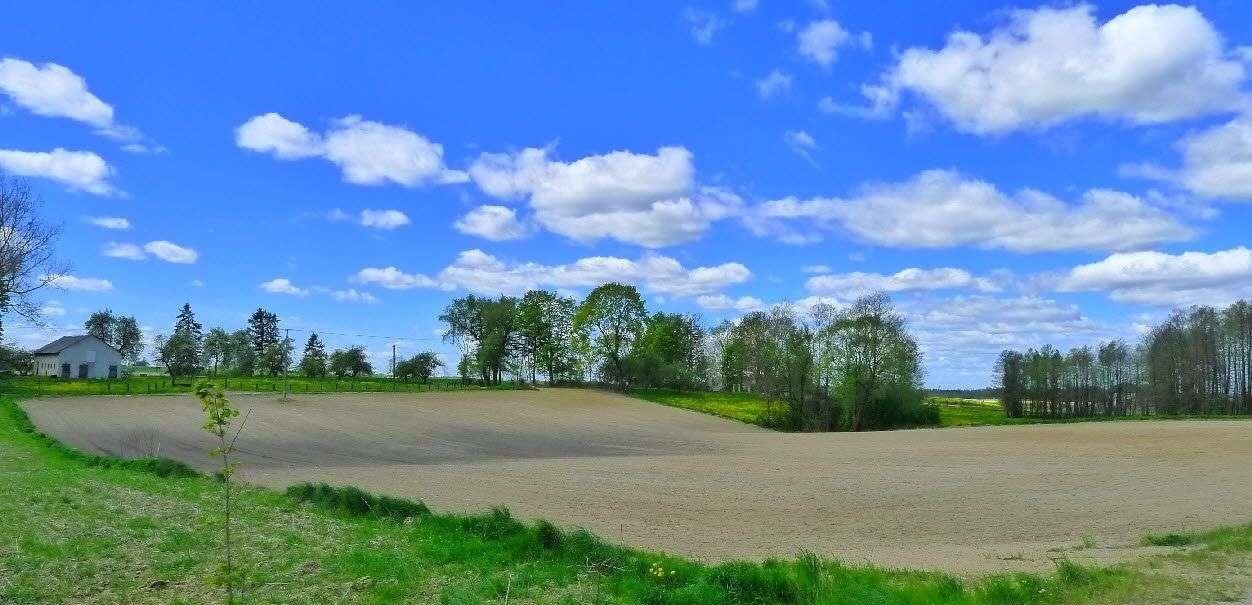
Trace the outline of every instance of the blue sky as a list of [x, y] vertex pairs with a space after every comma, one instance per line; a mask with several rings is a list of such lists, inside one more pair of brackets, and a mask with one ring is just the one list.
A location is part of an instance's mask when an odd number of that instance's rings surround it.
[[933, 3], [730, 2], [565, 4], [558, 13], [545, 3], [306, 5], [275, 3], [244, 10], [172, 5], [26, 3], [8, 8], [0, 27], [0, 169], [27, 177], [63, 229], [62, 256], [73, 265], [60, 290], [46, 292], [49, 328], [6, 326], [6, 338], [28, 345], [76, 328], [97, 307], [135, 315], [150, 332], [168, 331], [178, 306], [190, 300], [204, 324], [238, 328], [258, 305], [276, 311], [286, 327], [321, 330], [333, 345], [364, 343], [381, 358], [395, 341], [403, 354], [429, 348], [454, 355], [436, 336], [438, 311], [452, 296], [546, 287], [580, 295], [602, 280], [639, 283], [654, 310], [698, 312], [711, 324], [776, 304], [846, 303], [862, 292], [887, 289], [907, 316], [924, 349], [931, 386], [983, 386], [999, 348], [1132, 339], [1176, 305], [1221, 304], [1252, 294], [1252, 109], [1252, 8], [1241, 2], [1204, 2], [1193, 5]]

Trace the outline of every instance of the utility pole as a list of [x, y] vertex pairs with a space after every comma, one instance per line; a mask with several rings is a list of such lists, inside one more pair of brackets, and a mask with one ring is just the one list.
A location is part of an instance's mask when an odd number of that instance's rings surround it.
[[396, 384], [396, 345], [393, 341], [392, 348], [391, 373], [393, 380], [393, 391]]
[[285, 333], [284, 341], [282, 344], [284, 389], [282, 398], [283, 402], [288, 401], [289, 384], [288, 371], [288, 367], [290, 364], [290, 360], [288, 357], [288, 348], [291, 344], [290, 335], [290, 328], [286, 328]]

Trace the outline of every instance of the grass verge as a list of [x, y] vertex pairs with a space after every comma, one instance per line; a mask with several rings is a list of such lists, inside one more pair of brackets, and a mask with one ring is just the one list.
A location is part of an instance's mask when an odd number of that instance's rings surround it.
[[[435, 514], [420, 503], [369, 494], [353, 488], [301, 484], [283, 493], [246, 486], [237, 493], [238, 547], [246, 603], [370, 603], [421, 602], [447, 604], [506, 603], [694, 605], [848, 604], [913, 605], [1025, 605], [1067, 603], [1149, 603], [1150, 591], [1182, 590], [1186, 584], [1134, 566], [1089, 568], [1060, 560], [1054, 574], [1004, 574], [969, 580], [939, 573], [904, 571], [843, 564], [804, 554], [791, 561], [735, 562], [713, 565], [612, 545], [584, 531], [561, 529], [547, 522], [523, 523], [501, 508], [481, 515]], [[216, 566], [217, 538], [211, 531], [220, 485], [211, 478], [180, 472], [162, 478], [156, 468], [83, 455], [38, 433], [12, 398], [1, 397], [0, 422], [0, 540], [0, 603], [221, 603], [222, 590], [206, 582]], [[1200, 538], [1213, 541], [1212, 553], [1242, 553], [1252, 549], [1252, 526]]]

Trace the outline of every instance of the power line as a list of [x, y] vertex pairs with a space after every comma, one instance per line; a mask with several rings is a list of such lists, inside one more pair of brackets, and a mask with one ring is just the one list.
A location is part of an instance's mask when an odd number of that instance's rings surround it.
[[291, 331], [309, 333], [316, 333], [320, 335], [360, 338], [376, 338], [402, 340], [408, 340], [427, 341], [442, 340], [441, 338], [413, 336], [391, 335], [358, 334], [327, 331], [309, 328], [284, 328]]

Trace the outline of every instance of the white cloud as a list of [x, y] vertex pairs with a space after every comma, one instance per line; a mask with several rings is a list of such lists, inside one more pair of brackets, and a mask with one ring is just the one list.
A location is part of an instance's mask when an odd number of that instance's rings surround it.
[[357, 302], [373, 304], [378, 302], [377, 298], [368, 292], [363, 291], [359, 291], [353, 288], [341, 290], [336, 290], [331, 293], [332, 298], [337, 301], [344, 302]]
[[1112, 299], [1123, 302], [1165, 306], [1200, 304], [1221, 305], [1242, 298], [1252, 297], [1252, 250], [1242, 246], [1212, 253], [1192, 252], [1173, 254], [1151, 251], [1113, 254], [1100, 261], [1075, 267], [1057, 281], [1056, 289], [1066, 292], [1081, 292], [1090, 291], [1107, 292]]
[[484, 154], [468, 169], [472, 178], [484, 192], [495, 197], [507, 199], [526, 198], [534, 210], [536, 223], [549, 230], [583, 243], [609, 238], [649, 247], [663, 247], [696, 239], [714, 222], [738, 213], [743, 201], [727, 191], [706, 187], [695, 187], [692, 154], [683, 147], [663, 147], [654, 155], [619, 151], [590, 156], [568, 163], [548, 159], [549, 150], [529, 148], [515, 154]]
[[496, 205], [482, 205], [472, 210], [458, 219], [453, 226], [461, 233], [477, 236], [492, 241], [504, 241], [524, 238], [530, 234], [530, 228], [518, 219], [516, 211], [508, 207]]
[[405, 273], [393, 266], [381, 268], [365, 268], [361, 270], [350, 279], [354, 282], [364, 284], [374, 284], [388, 289], [399, 290], [404, 290], [420, 288], [437, 288], [442, 286], [438, 282], [424, 275]]
[[759, 0], [733, 0], [731, 6], [733, 11], [739, 13], [745, 13], [754, 11], [758, 7]]
[[322, 137], [310, 131], [303, 125], [287, 119], [276, 112], [270, 112], [250, 119], [236, 129], [236, 143], [239, 147], [262, 153], [270, 153], [280, 159], [298, 159], [323, 155]]
[[0, 149], [0, 169], [8, 172], [13, 175], [48, 179], [59, 183], [71, 189], [99, 195], [113, 195], [117, 190], [107, 181], [113, 171], [102, 157], [94, 153], [85, 151], [70, 151], [59, 147], [49, 152], [35, 152]]
[[40, 278], [46, 281], [51, 286], [55, 288], [72, 291], [93, 292], [104, 292], [111, 291], [113, 287], [112, 283], [107, 279], [88, 277], [81, 277], [65, 274], [57, 275], [45, 275]]
[[96, 133], [116, 139], [134, 141], [143, 137], [135, 128], [115, 123], [114, 118], [114, 108], [89, 91], [85, 79], [66, 67], [53, 63], [38, 65], [23, 60], [11, 58], [0, 58], [0, 93], [6, 94], [16, 104], [39, 116], [68, 118], [95, 127]]
[[149, 242], [143, 246], [144, 251], [164, 261], [179, 264], [190, 264], [195, 263], [198, 258], [198, 253], [193, 249], [186, 247], [164, 240], [158, 240]]
[[307, 289], [297, 287], [287, 278], [280, 277], [261, 283], [259, 286], [262, 290], [269, 293], [290, 295], [297, 296], [303, 296], [309, 294]]
[[106, 256], [116, 258], [131, 260], [143, 260], [147, 258], [141, 246], [131, 243], [108, 242], [104, 247], [102, 253]]
[[795, 78], [791, 75], [778, 69], [774, 69], [764, 77], [755, 81], [755, 85], [759, 96], [762, 100], [767, 100], [790, 92]]
[[802, 130], [789, 130], [784, 133], [783, 139], [790, 150], [803, 158], [811, 164], [818, 166], [816, 161], [811, 154], [819, 149], [817, 142], [810, 134]]
[[65, 316], [67, 312], [63, 306], [57, 301], [49, 301], [39, 309], [39, 314], [44, 317], [61, 317]]
[[962, 246], [1029, 252], [1064, 250], [1130, 250], [1161, 242], [1185, 240], [1193, 236], [1193, 230], [1151, 203], [1126, 193], [1099, 189], [1087, 191], [1077, 203], [1068, 203], [1036, 190], [1023, 190], [1009, 196], [987, 182], [965, 178], [955, 171], [933, 170], [921, 172], [906, 182], [871, 185], [850, 198], [778, 199], [761, 204], [744, 223], [758, 235], [771, 235], [787, 241], [813, 241], [821, 237], [817, 229], [842, 229], [862, 241], [885, 246], [912, 248], [930, 248]]
[[401, 211], [392, 209], [384, 210], [377, 210], [367, 209], [360, 212], [360, 224], [364, 226], [386, 230], [392, 230], [409, 224], [410, 220], [408, 216]]
[[927, 297], [901, 301], [900, 308], [908, 320], [910, 331], [918, 342], [927, 372], [945, 375], [946, 380], [958, 382], [946, 386], [986, 386], [991, 384], [993, 368], [999, 352], [1005, 349], [1021, 349], [1050, 344], [1062, 349], [1092, 344], [1101, 340], [1129, 335], [1096, 323], [1089, 318], [1075, 305], [1034, 296], [1008, 298], [974, 295], [940, 299]]
[[346, 182], [363, 185], [380, 185], [389, 182], [411, 187], [431, 183], [454, 183], [467, 181], [465, 173], [448, 169], [444, 163], [442, 146], [406, 128], [371, 121], [352, 115], [334, 120], [323, 134], [314, 133], [303, 125], [272, 112], [251, 118], [236, 130], [236, 143], [239, 147], [262, 153], [268, 153], [279, 159], [290, 160], [319, 157], [338, 165]]
[[66, 67], [52, 63], [37, 66], [29, 62], [13, 58], [2, 58], [0, 62], [0, 90], [6, 94], [18, 105], [38, 115], [49, 117], [63, 117], [101, 128], [112, 126], [114, 111], [112, 107], [88, 91], [85, 80]]
[[801, 268], [801, 272], [809, 274], [824, 274], [831, 273], [832, 269], [828, 265], [818, 264], [813, 265], [806, 265]]
[[128, 219], [119, 217], [83, 217], [83, 220], [88, 223], [101, 228], [115, 230], [129, 230], [132, 226]]
[[844, 29], [838, 22], [832, 19], [825, 19], [810, 23], [796, 34], [798, 52], [805, 58], [825, 68], [829, 68], [837, 59], [837, 49], [851, 40], [851, 34]]
[[1069, 8], [1046, 8], [1010, 11], [1008, 22], [985, 36], [966, 31], [953, 31], [942, 49], [910, 48], [900, 53], [897, 64], [883, 76], [880, 84], [864, 87], [864, 93], [877, 111], [889, 111], [906, 91], [923, 98], [960, 130], [981, 134], [997, 134], [1014, 130], [1045, 128], [1066, 120], [1090, 116], [1139, 124], [1160, 123], [1234, 109], [1247, 102], [1239, 88], [1245, 77], [1245, 65], [1235, 54], [1226, 50], [1221, 36], [1196, 8], [1173, 5], [1142, 5], [1098, 24], [1093, 6], [1081, 5]]
[[714, 14], [709, 12], [688, 7], [684, 12], [684, 18], [690, 27], [690, 32], [694, 40], [701, 45], [709, 45], [718, 31], [724, 27], [722, 20]]
[[485, 294], [520, 294], [528, 290], [543, 287], [563, 288], [592, 287], [608, 282], [634, 283], [651, 293], [679, 296], [695, 296], [714, 293], [728, 286], [745, 282], [751, 277], [751, 272], [740, 263], [728, 263], [706, 267], [686, 268], [675, 259], [657, 255], [647, 255], [637, 260], [603, 256], [583, 258], [569, 264], [545, 265], [531, 262], [510, 264], [480, 250], [473, 249], [461, 252], [453, 263], [441, 270], [436, 277], [406, 273], [394, 267], [361, 269], [352, 279], [356, 283], [376, 284], [389, 289], [437, 288], [448, 290], [462, 289]]
[[996, 292], [1000, 288], [989, 278], [974, 277], [967, 270], [946, 267], [931, 269], [908, 268], [891, 275], [861, 272], [838, 274], [817, 275], [807, 280], [806, 287], [811, 293], [836, 296], [845, 299], [850, 299], [874, 292], [884, 292], [891, 293], [913, 291], [926, 291], [956, 289], [970, 289], [986, 292]]
[[762, 300], [749, 296], [734, 298], [721, 293], [717, 294], [697, 296], [696, 303], [702, 308], [715, 311], [730, 310], [747, 313], [763, 309], [765, 305]]
[[1177, 182], [1190, 191], [1198, 195], [1232, 201], [1252, 201], [1252, 113], [1247, 113], [1228, 122], [1184, 137], [1178, 145], [1183, 161], [1182, 167], [1174, 171], [1149, 165], [1129, 168], [1140, 176]]

